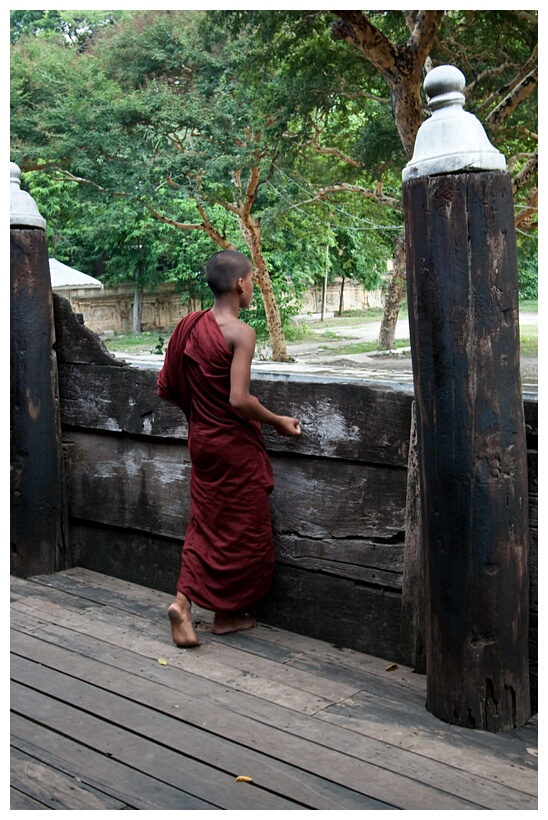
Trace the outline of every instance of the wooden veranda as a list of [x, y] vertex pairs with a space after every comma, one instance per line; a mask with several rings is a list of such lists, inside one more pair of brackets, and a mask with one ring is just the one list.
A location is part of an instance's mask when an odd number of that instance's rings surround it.
[[171, 596], [80, 568], [28, 579], [12, 577], [11, 632], [11, 808], [69, 810], [343, 810], [347, 809], [462, 810], [537, 810], [537, 720], [508, 733], [494, 734], [454, 727], [438, 720], [425, 710], [425, 679], [408, 668], [350, 650], [327, 643], [264, 625], [247, 632], [218, 638], [210, 633], [210, 614], [196, 611], [202, 644], [198, 649], [179, 650], [171, 643], [165, 611]]

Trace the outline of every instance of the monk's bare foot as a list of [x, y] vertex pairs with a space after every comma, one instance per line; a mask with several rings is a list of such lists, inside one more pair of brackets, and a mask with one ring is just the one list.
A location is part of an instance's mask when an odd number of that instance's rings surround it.
[[248, 613], [226, 613], [216, 612], [214, 618], [212, 629], [212, 633], [220, 635], [252, 628], [256, 625], [256, 621], [254, 617]]
[[168, 615], [170, 622], [173, 642], [179, 647], [192, 647], [200, 645], [200, 641], [197, 636], [192, 623], [190, 605], [186, 597], [178, 593], [176, 600], [168, 607]]

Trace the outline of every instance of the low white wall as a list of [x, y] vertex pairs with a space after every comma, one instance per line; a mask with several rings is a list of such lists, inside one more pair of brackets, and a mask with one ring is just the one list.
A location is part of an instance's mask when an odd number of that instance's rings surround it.
[[[101, 289], [82, 289], [54, 288], [55, 292], [68, 300], [74, 312], [83, 315], [85, 325], [91, 330], [100, 335], [107, 331], [118, 333], [127, 333], [132, 331], [133, 313], [134, 287], [130, 284]], [[196, 300], [187, 301], [184, 294], [176, 291], [174, 286], [166, 286], [156, 293], [145, 293], [143, 297], [142, 318], [142, 329], [148, 331], [171, 331], [182, 317], [191, 311], [200, 309], [202, 305]], [[345, 282], [344, 291], [343, 310], [362, 310], [374, 307], [382, 307], [382, 290], [369, 291], [363, 286], [354, 282]], [[322, 288], [311, 288], [306, 292], [301, 311], [302, 315], [320, 313], [322, 308]], [[328, 287], [325, 310], [334, 314], [338, 314], [340, 301], [340, 282], [336, 281]]]

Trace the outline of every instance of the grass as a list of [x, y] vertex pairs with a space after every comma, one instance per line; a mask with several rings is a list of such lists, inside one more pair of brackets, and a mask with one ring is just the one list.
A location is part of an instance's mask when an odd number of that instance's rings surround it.
[[[107, 338], [103, 340], [105, 345], [110, 352], [116, 352], [138, 354], [147, 354], [161, 352], [165, 352], [165, 348], [169, 339], [169, 333], [161, 334], [157, 332], [150, 332], [146, 331], [138, 334], [130, 333], [117, 335], [111, 338]], [[162, 350], [158, 350], [161, 346]]]
[[[335, 349], [326, 347], [325, 349], [327, 353], [338, 356], [353, 355], [363, 353], [369, 353], [378, 351], [378, 343], [376, 342], [357, 342], [338, 347]], [[395, 349], [405, 348], [410, 346], [410, 341], [408, 340], [395, 340]]]
[[534, 357], [538, 357], [538, 325], [527, 325], [523, 326], [520, 326], [520, 352], [522, 356], [534, 358]]

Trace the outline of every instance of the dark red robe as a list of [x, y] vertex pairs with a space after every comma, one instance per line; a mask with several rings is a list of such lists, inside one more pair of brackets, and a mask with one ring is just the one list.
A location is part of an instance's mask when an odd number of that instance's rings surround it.
[[213, 314], [209, 311], [199, 311], [182, 318], [169, 340], [164, 365], [158, 377], [158, 395], [163, 399], [177, 403], [185, 414], [189, 427], [188, 445], [192, 464], [190, 487], [190, 515], [183, 548], [180, 574], [177, 587], [189, 600], [209, 610], [235, 613], [247, 610], [262, 599], [271, 585], [275, 559], [268, 497], [274, 487], [272, 469], [258, 422], [245, 419], [229, 404], [232, 353], [229, 349]]

